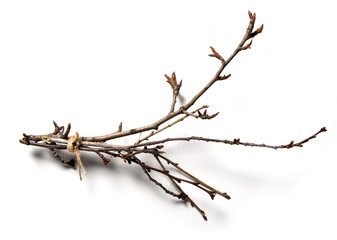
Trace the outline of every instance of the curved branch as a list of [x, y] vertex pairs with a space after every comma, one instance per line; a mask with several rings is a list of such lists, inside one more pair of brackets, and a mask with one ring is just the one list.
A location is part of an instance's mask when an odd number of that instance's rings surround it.
[[[85, 141], [107, 141], [113, 139], [130, 135], [150, 130], [155, 129], [157, 130], [160, 125], [177, 116], [181, 114], [188, 109], [206, 92], [216, 81], [221, 80], [221, 76], [220, 76], [225, 68], [240, 51], [245, 50], [244, 45], [248, 39], [255, 37], [257, 34], [262, 33], [263, 25], [258, 29], [254, 33], [253, 30], [256, 18], [256, 14], [249, 13], [249, 17], [250, 19], [248, 27], [245, 34], [237, 47], [227, 60], [224, 60], [218, 53], [219, 58], [221, 61], [221, 65], [217, 72], [207, 85], [196, 94], [188, 103], [184, 105], [176, 111], [170, 111], [166, 116], [151, 124], [142, 127], [131, 129], [124, 131], [114, 133], [101, 136], [89, 137], [83, 137], [82, 140]], [[213, 53], [216, 51], [212, 48]], [[250, 47], [251, 42], [248, 46]]]

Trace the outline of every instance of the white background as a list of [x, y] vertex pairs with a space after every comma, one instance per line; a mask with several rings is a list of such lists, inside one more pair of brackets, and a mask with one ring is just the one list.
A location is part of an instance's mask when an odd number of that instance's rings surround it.
[[[0, 239], [129, 239], [133, 238], [166, 239], [189, 237], [196, 239], [336, 239], [337, 196], [336, 191], [336, 113], [337, 107], [336, 86], [336, 22], [334, 1], [156, 1], [17, 1], [13, 0], [0, 3], [0, 40], [1, 116]], [[188, 119], [154, 139], [170, 136], [199, 136], [230, 139], [239, 138], [243, 141], [274, 144], [286, 144], [291, 140], [302, 140], [325, 126], [329, 130], [299, 149], [281, 150], [260, 149], [198, 142], [165, 144], [167, 155], [204, 181], [232, 195], [230, 201], [217, 196], [213, 201], [203, 192], [185, 185], [181, 185], [206, 213], [209, 221], [205, 222], [195, 209], [168, 196], [147, 179], [139, 166], [125, 164], [117, 158], [106, 167], [97, 156], [85, 154], [81, 155], [88, 174], [81, 183], [77, 171], [66, 167], [53, 158], [48, 151], [18, 144], [23, 132], [30, 134], [43, 134], [53, 131], [52, 119], [61, 125], [72, 123], [72, 134], [76, 130], [83, 136], [101, 135], [115, 131], [122, 120], [125, 129], [152, 123], [166, 114], [170, 106], [172, 93], [163, 75], [175, 71], [179, 80], [183, 79], [182, 94], [188, 100], [209, 81], [219, 66], [218, 60], [207, 56], [212, 46], [225, 57], [229, 56], [244, 35], [248, 22], [248, 10], [257, 13], [256, 27], [265, 24], [264, 32], [253, 40], [252, 49], [240, 53], [225, 70], [233, 76], [227, 81], [217, 83], [196, 103], [195, 108], [208, 103], [210, 113], [221, 111], [217, 118], [210, 121]], [[125, 144], [134, 143], [138, 136], [114, 142]]]

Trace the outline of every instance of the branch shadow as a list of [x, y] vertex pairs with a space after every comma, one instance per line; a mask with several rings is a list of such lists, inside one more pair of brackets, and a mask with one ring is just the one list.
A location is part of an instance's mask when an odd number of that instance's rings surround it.
[[[154, 195], [151, 197], [154, 197], [167, 201], [167, 197], [172, 197], [167, 195], [164, 191], [151, 182], [149, 181], [148, 177], [144, 173], [142, 168], [138, 165], [134, 163], [124, 163], [122, 159], [118, 158], [110, 157], [105, 154], [105, 157], [111, 160], [106, 166], [102, 159], [97, 155], [93, 153], [81, 152], [81, 160], [86, 170], [87, 174], [85, 177], [87, 182], [90, 186], [90, 188], [94, 188], [94, 180], [101, 177], [107, 178], [111, 180], [111, 184], [116, 184], [120, 180], [119, 177], [128, 175], [132, 180], [133, 184], [131, 185], [137, 187], [141, 186], [143, 188], [147, 189]], [[61, 163], [58, 159], [53, 156], [52, 152], [46, 149], [38, 149], [40, 148], [31, 150], [31, 156], [37, 161], [43, 161], [54, 165], [65, 170], [73, 170], [74, 174], [78, 174], [77, 165], [74, 167]], [[75, 158], [74, 154], [63, 151], [57, 151], [61, 158], [67, 161]], [[174, 199], [173, 204], [185, 204], [183, 201]], [[142, 156], [142, 161], [151, 161], [148, 156]], [[151, 170], [150, 174], [154, 177]]]
[[[146, 192], [152, 193], [151, 198], [155, 197], [160, 201], [164, 201], [177, 206], [183, 206], [189, 211], [195, 211], [188, 200], [180, 200], [168, 195], [161, 189], [150, 181], [144, 173], [142, 168], [138, 165], [125, 163], [119, 158], [109, 158], [110, 162], [106, 165], [104, 165], [103, 160], [98, 155], [91, 153], [81, 152], [81, 159], [87, 171], [86, 181], [89, 185], [89, 189], [95, 188], [94, 179], [103, 177], [101, 176], [109, 174], [109, 179], [111, 179], [111, 184], [116, 184], [120, 175], [128, 175], [134, 183], [132, 186], [145, 188]], [[53, 156], [52, 152], [46, 149], [41, 149], [32, 149], [31, 156], [37, 161], [44, 161], [54, 165], [65, 170], [74, 171], [74, 174], [77, 174], [77, 167], [72, 167], [66, 164], [61, 163], [58, 159]], [[202, 206], [198, 205], [199, 199], [193, 199], [197, 205], [207, 213], [209, 210], [217, 214], [217, 220], [223, 221], [227, 217], [224, 213], [218, 209], [213, 209], [212, 205], [212, 201], [203, 201]], [[165, 185], [169, 189], [177, 193], [180, 193], [169, 180], [162, 182], [164, 178], [157, 174], [152, 174], [152, 170], [150, 174]], [[64, 151], [58, 151], [58, 154], [65, 160], [69, 160], [74, 159], [75, 155]], [[142, 157], [142, 161], [147, 162], [152, 161], [151, 156], [146, 155]], [[196, 216], [201, 218], [197, 212]], [[157, 179], [158, 175], [162, 178]]]

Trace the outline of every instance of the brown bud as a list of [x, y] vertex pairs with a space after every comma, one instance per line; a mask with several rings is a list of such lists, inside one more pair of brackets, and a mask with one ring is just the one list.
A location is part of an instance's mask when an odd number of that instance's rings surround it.
[[258, 34], [262, 32], [264, 25], [262, 24], [255, 32]]
[[262, 32], [264, 25], [262, 24], [258, 29], [250, 34], [250, 38], [254, 37], [258, 34]]
[[230, 76], [231, 78], [231, 74], [227, 74], [229, 75], [225, 75], [221, 77], [219, 77], [219, 80], [225, 80], [229, 78]]
[[252, 14], [249, 10], [248, 12], [249, 18], [252, 18]]
[[252, 39], [248, 44], [242, 47], [241, 46], [241, 50], [245, 50], [250, 49], [252, 43]]
[[214, 57], [222, 61], [224, 61], [223, 57], [218, 53], [217, 53], [213, 47], [211, 46], [210, 45], [211, 51], [212, 49], [213, 54], [209, 54], [210, 57]]
[[182, 84], [182, 79], [179, 84], [177, 84], [175, 72], [173, 72], [170, 78], [168, 75], [165, 74], [164, 76], [167, 78], [167, 81], [171, 86], [174, 91], [179, 91]]
[[253, 14], [249, 11], [248, 10], [249, 17], [251, 21], [255, 21], [256, 17], [256, 13], [253, 13]]
[[228, 198], [228, 200], [232, 198], [228, 195], [228, 194], [224, 192], [222, 196], [224, 196], [227, 200]]

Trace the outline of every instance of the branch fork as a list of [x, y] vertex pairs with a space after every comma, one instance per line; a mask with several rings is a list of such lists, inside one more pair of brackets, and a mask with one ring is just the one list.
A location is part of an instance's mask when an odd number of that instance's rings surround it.
[[[76, 157], [80, 179], [82, 180], [81, 172], [86, 173], [85, 169], [80, 157], [80, 151], [93, 152], [103, 160], [103, 164], [107, 165], [112, 159], [119, 159], [126, 163], [139, 165], [150, 181], [159, 187], [166, 193], [181, 200], [187, 201], [199, 212], [203, 219], [207, 220], [206, 214], [182, 188], [181, 183], [189, 184], [194, 186], [206, 193], [213, 199], [218, 195], [230, 200], [230, 196], [226, 192], [218, 190], [199, 179], [181, 167], [175, 162], [165, 156], [164, 146], [170, 142], [185, 141], [195, 141], [212, 142], [225, 144], [276, 149], [289, 149], [295, 147], [301, 147], [307, 142], [315, 138], [321, 133], [326, 131], [325, 127], [321, 129], [313, 135], [301, 141], [296, 142], [292, 141], [288, 144], [282, 145], [275, 145], [259, 144], [247, 142], [242, 142], [240, 138], [236, 138], [232, 140], [207, 138], [197, 136], [168, 138], [154, 141], [149, 141], [152, 137], [192, 116], [198, 119], [212, 119], [218, 116], [219, 112], [209, 115], [207, 112], [208, 105], [204, 105], [192, 111], [188, 111], [195, 103], [212, 85], [218, 81], [225, 80], [229, 78], [231, 74], [226, 75], [222, 72], [240, 51], [250, 49], [252, 44], [252, 39], [262, 32], [263, 24], [253, 32], [257, 14], [249, 12], [249, 23], [245, 33], [242, 39], [231, 55], [226, 59], [219, 54], [213, 47], [210, 47], [212, 52], [209, 56], [220, 60], [221, 64], [215, 74], [204, 87], [198, 92], [185, 104], [176, 109], [176, 100], [182, 86], [182, 79], [178, 84], [175, 72], [170, 75], [164, 75], [172, 89], [173, 93], [173, 97], [169, 112], [164, 116], [151, 124], [126, 130], [123, 130], [122, 123], [120, 123], [116, 132], [110, 133], [102, 136], [80, 137], [77, 131], [74, 136], [69, 136], [71, 129], [71, 124], [69, 123], [66, 128], [63, 126], [59, 126], [53, 120], [54, 131], [48, 134], [36, 135], [28, 135], [24, 133], [20, 143], [48, 149], [53, 153], [53, 155], [63, 163], [74, 166], [75, 160], [65, 160], [58, 155], [58, 151], [65, 150], [76, 153]], [[115, 145], [107, 142], [116, 138], [126, 137], [138, 133], [146, 133], [145, 137], [141, 138], [132, 145]], [[162, 174], [170, 180], [175, 188], [175, 191], [170, 190], [151, 175], [153, 171]], [[142, 162], [140, 157], [145, 154], [151, 156], [160, 167], [156, 167]], [[179, 172], [173, 175], [167, 168], [169, 164]]]

